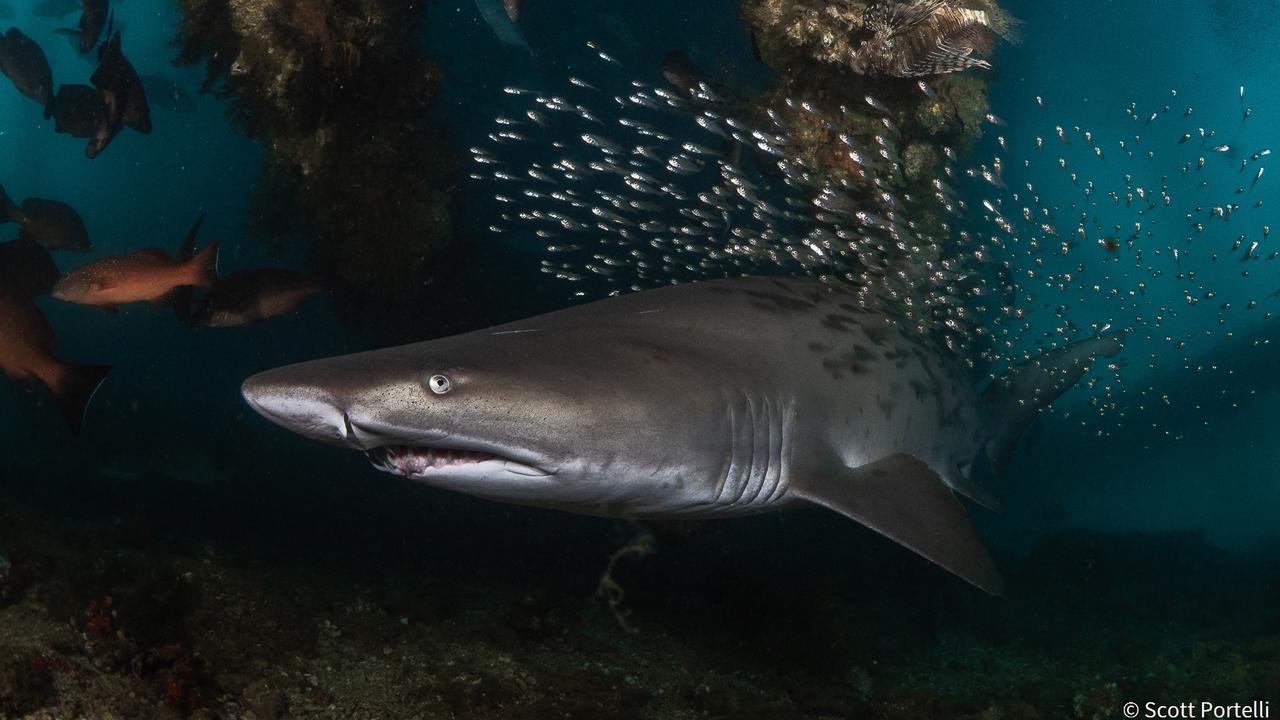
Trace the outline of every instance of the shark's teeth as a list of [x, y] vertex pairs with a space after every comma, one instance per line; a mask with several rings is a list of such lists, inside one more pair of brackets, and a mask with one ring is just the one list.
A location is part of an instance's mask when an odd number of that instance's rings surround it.
[[490, 453], [458, 449], [404, 446], [386, 446], [369, 451], [368, 455], [372, 464], [379, 469], [390, 473], [413, 478], [425, 476], [429, 472], [456, 466], [476, 464], [501, 458]]

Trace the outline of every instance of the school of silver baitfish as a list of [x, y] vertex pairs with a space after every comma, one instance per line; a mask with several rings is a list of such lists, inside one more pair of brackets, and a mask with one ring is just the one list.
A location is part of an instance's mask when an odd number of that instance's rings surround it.
[[[809, 102], [789, 99], [753, 124], [734, 114], [740, 104], [706, 80], [666, 71], [667, 84], [628, 83], [622, 89], [572, 76], [559, 94], [509, 86], [503, 90], [523, 106], [495, 118], [488, 146], [471, 148], [472, 180], [493, 185], [500, 218], [490, 231], [531, 233], [545, 245], [542, 272], [592, 289], [602, 280], [611, 295], [667, 283], [759, 273], [805, 275], [852, 284], [864, 293], [865, 302], [890, 302], [904, 322], [936, 338], [971, 367], [996, 369], [1080, 337], [1118, 327], [1130, 331], [1127, 356], [1087, 383], [1096, 413], [1080, 419], [1105, 435], [1123, 426], [1128, 411], [1173, 404], [1167, 381], [1152, 381], [1154, 371], [1216, 369], [1195, 359], [1207, 346], [1197, 340], [1225, 339], [1272, 316], [1262, 297], [1228, 298], [1210, 283], [1229, 279], [1208, 270], [1227, 255], [1243, 263], [1234, 289], [1263, 290], [1248, 280], [1253, 263], [1274, 261], [1280, 253], [1266, 245], [1271, 226], [1256, 216], [1234, 219], [1264, 204], [1249, 197], [1263, 180], [1269, 148], [1240, 150], [1220, 141], [1217, 130], [1197, 124], [1193, 107], [1175, 109], [1176, 89], [1167, 105], [1150, 112], [1133, 103], [1122, 109], [1133, 122], [1133, 134], [1107, 139], [1077, 125], [1053, 123], [1042, 97], [1035, 98], [1047, 127], [1021, 157], [1004, 137], [1005, 121], [988, 114], [999, 151], [988, 160], [966, 165], [966, 155], [945, 146], [941, 176], [932, 180], [930, 197], [905, 192], [904, 161], [892, 110], [869, 94], [864, 108], [839, 108], [840, 115], [870, 112], [879, 118], [875, 133], [853, 133], [844, 117], [827, 117]], [[792, 130], [799, 116], [837, 133], [855, 172], [837, 180], [805, 160]], [[1042, 197], [1033, 183], [1012, 178], [1050, 161], [1079, 190], [1079, 197]], [[1239, 154], [1240, 183], [1224, 190], [1212, 187], [1206, 167], [1213, 157]], [[1224, 246], [1211, 224], [1243, 225]], [[1240, 115], [1224, 122], [1246, 123], [1253, 114], [1240, 87]], [[618, 64], [608, 52], [587, 44], [604, 65]], [[919, 91], [932, 96], [929, 80], [918, 81]], [[521, 163], [531, 152], [544, 159]]]

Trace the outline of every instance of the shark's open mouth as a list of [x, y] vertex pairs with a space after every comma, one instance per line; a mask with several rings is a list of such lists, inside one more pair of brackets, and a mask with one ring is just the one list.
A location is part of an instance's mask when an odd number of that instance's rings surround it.
[[431, 473], [478, 466], [487, 463], [496, 464], [507, 470], [527, 475], [544, 475], [549, 474], [537, 468], [485, 451], [449, 448], [397, 445], [374, 448], [366, 453], [374, 466], [383, 471], [409, 478], [422, 478]]

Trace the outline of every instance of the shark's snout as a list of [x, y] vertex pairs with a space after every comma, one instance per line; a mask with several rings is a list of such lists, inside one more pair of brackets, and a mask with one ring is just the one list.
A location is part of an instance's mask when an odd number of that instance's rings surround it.
[[242, 386], [242, 396], [253, 409], [265, 418], [291, 431], [312, 439], [333, 444], [361, 446], [347, 414], [327, 393], [295, 383], [284, 382], [274, 377], [272, 371], [249, 378]]

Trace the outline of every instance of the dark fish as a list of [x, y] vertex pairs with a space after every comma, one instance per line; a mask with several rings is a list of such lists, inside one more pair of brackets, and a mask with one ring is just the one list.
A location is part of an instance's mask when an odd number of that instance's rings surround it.
[[25, 299], [31, 299], [51, 293], [54, 284], [61, 274], [47, 249], [28, 238], [0, 243], [0, 292], [9, 292]]
[[110, 109], [103, 93], [89, 85], [61, 85], [57, 94], [46, 109], [46, 116], [55, 118], [55, 131], [75, 137], [89, 139], [85, 155], [90, 159], [96, 158], [111, 142], [123, 127], [117, 104]]
[[42, 383], [52, 392], [73, 432], [78, 433], [82, 426], [87, 407], [96, 390], [110, 370], [110, 366], [84, 366], [68, 364], [53, 356], [56, 340], [52, 327], [33, 301], [18, 294], [0, 290], [0, 370], [17, 383], [27, 385]]
[[82, 8], [82, 3], [76, 0], [42, 0], [33, 7], [32, 13], [37, 17], [48, 18], [62, 17], [72, 13]]
[[150, 110], [143, 84], [135, 69], [122, 53], [120, 32], [115, 32], [100, 50], [98, 67], [90, 78], [91, 83], [101, 92], [106, 103], [108, 124], [113, 126], [117, 117], [126, 126], [145, 134], [151, 132]]
[[96, 137], [107, 124], [107, 115], [106, 104], [98, 90], [88, 85], [73, 84], [60, 86], [56, 95], [46, 107], [46, 116], [55, 119], [55, 132], [86, 139]]
[[302, 306], [309, 298], [322, 290], [321, 282], [312, 277], [286, 269], [267, 268], [234, 273], [216, 282], [193, 319], [194, 324], [210, 327], [237, 327], [287, 314]]
[[88, 53], [97, 43], [108, 20], [108, 0], [83, 0], [81, 17], [78, 25], [80, 30], [79, 43], [79, 49], [81, 53]]
[[16, 28], [10, 28], [0, 40], [0, 69], [14, 84], [21, 93], [44, 106], [49, 102], [53, 89], [52, 72], [44, 53], [36, 43]]
[[194, 98], [177, 83], [162, 75], [155, 74], [141, 76], [142, 84], [148, 101], [166, 110], [173, 112], [187, 113], [196, 111], [197, 107]]
[[520, 16], [523, 4], [523, 0], [503, 0], [504, 7], [508, 16], [513, 23], [519, 21]]
[[20, 206], [16, 205], [0, 186], [0, 224], [14, 222], [20, 226], [19, 240], [32, 240], [50, 249], [86, 252], [92, 248], [84, 222], [78, 213], [68, 205], [57, 201], [38, 198], [27, 198]]
[[690, 99], [700, 92], [702, 85], [707, 77], [705, 72], [684, 53], [678, 50], [673, 50], [666, 55], [663, 61], [661, 71], [666, 81], [686, 99]]

